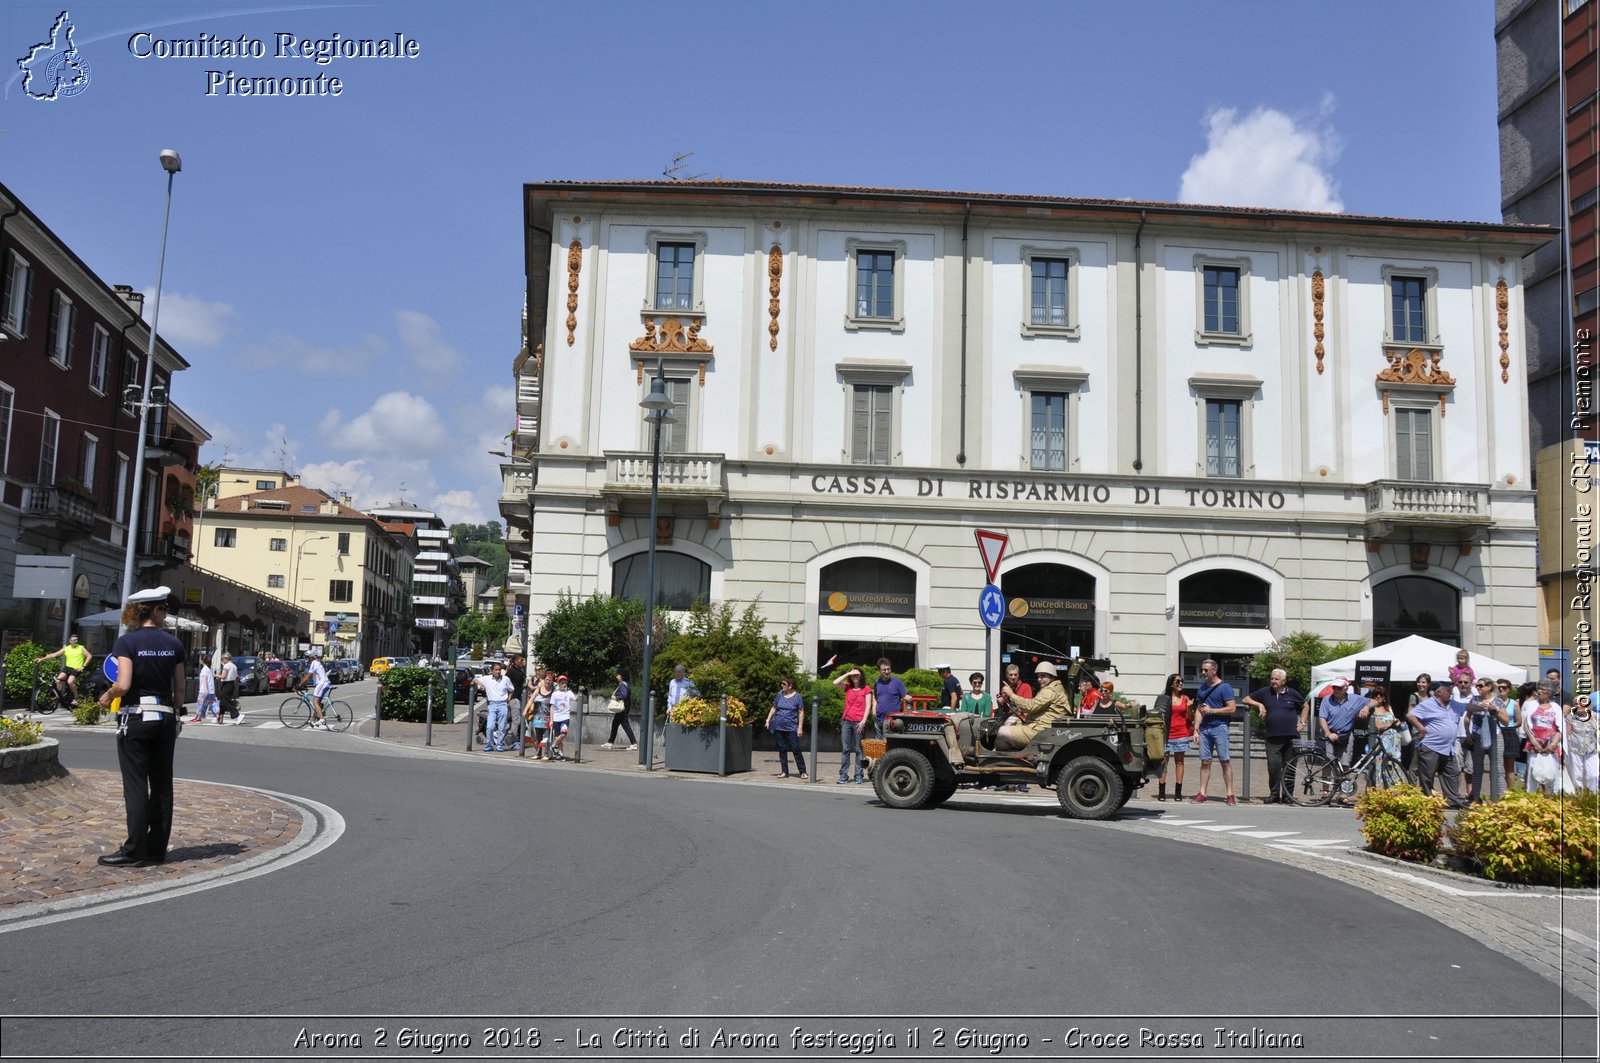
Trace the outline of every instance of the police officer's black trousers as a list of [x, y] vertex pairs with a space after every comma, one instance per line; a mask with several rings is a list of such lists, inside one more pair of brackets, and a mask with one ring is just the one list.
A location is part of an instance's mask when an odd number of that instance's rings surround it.
[[174, 712], [162, 712], [155, 721], [145, 721], [136, 705], [123, 709], [132, 716], [117, 741], [118, 759], [123, 781], [128, 837], [122, 848], [124, 854], [139, 860], [161, 861], [165, 859], [172, 827], [174, 756], [178, 725]]

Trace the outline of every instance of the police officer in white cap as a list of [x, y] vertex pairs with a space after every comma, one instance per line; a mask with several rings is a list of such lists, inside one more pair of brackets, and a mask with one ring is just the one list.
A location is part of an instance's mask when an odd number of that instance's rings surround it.
[[98, 857], [101, 865], [143, 867], [164, 862], [172, 825], [174, 752], [182, 706], [184, 646], [163, 627], [172, 591], [164, 586], [130, 594], [123, 609], [122, 622], [128, 630], [115, 641], [110, 654], [117, 662], [117, 682], [98, 699], [107, 708], [113, 698], [122, 697], [117, 749], [123, 779], [128, 838], [118, 850]]

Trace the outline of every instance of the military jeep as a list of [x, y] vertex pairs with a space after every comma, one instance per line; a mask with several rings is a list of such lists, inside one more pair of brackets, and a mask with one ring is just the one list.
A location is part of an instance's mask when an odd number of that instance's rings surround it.
[[[1085, 716], [1060, 719], [1037, 735], [1025, 749], [999, 752], [980, 744], [964, 749], [951, 716], [935, 711], [909, 711], [890, 715], [886, 721], [886, 750], [881, 758], [867, 760], [867, 770], [878, 798], [891, 808], [932, 808], [948, 800], [957, 790], [1029, 784], [1055, 789], [1064, 814], [1075, 819], [1105, 820], [1126, 803], [1143, 783], [1159, 774], [1165, 750], [1161, 717], [1143, 708], [1129, 714], [1110, 707]], [[1081, 659], [1066, 669], [1069, 695], [1075, 704], [1076, 677], [1088, 671]]]

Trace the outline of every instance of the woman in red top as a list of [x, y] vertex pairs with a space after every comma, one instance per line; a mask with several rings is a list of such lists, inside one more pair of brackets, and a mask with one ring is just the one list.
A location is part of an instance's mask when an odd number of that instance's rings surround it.
[[1154, 710], [1162, 715], [1167, 727], [1165, 752], [1167, 760], [1163, 760], [1159, 777], [1157, 800], [1166, 801], [1166, 773], [1169, 760], [1174, 766], [1175, 786], [1174, 799], [1181, 801], [1185, 766], [1185, 754], [1193, 750], [1194, 722], [1194, 702], [1184, 692], [1182, 675], [1174, 673], [1167, 678], [1165, 692], [1156, 699]]

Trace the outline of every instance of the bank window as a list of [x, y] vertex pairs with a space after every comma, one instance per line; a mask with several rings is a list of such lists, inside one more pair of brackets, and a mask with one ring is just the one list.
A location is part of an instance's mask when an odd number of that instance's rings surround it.
[[1198, 254], [1194, 260], [1197, 300], [1195, 339], [1198, 344], [1249, 346], [1251, 342], [1249, 304], [1250, 260], [1243, 258], [1220, 258]]
[[1427, 337], [1425, 294], [1425, 281], [1421, 277], [1395, 276], [1390, 281], [1392, 338], [1398, 343], [1424, 343]]
[[1418, 481], [1430, 481], [1434, 476], [1432, 410], [1397, 407], [1393, 410], [1395, 421], [1396, 477], [1401, 480]]
[[1030, 468], [1037, 471], [1065, 471], [1067, 467], [1067, 412], [1069, 395], [1059, 392], [1035, 392], [1031, 396]]
[[70, 368], [73, 343], [75, 308], [70, 298], [58, 289], [52, 292], [50, 314], [48, 323], [46, 347], [51, 361], [61, 368]]
[[214, 529], [214, 546], [221, 548], [232, 548], [236, 546], [237, 528], [219, 528]]
[[1241, 403], [1236, 400], [1208, 399], [1206, 403], [1206, 475], [1217, 477], [1238, 477], [1242, 475], [1241, 448]]
[[[692, 381], [687, 378], [666, 377], [663, 381], [667, 395], [673, 404], [670, 411], [671, 422], [661, 425], [661, 449], [663, 454], [680, 454], [688, 452], [691, 435], [691, 417]], [[652, 427], [650, 419], [643, 419], [646, 449], [653, 448]]]
[[665, 313], [696, 318], [704, 315], [704, 279], [707, 236], [704, 232], [675, 232], [651, 231], [646, 236], [646, 247], [652, 263], [647, 275], [643, 309], [645, 313]]
[[277, 552], [286, 552], [287, 548], [287, 540], [284, 538], [271, 538], [269, 541], [269, 550]]
[[285, 586], [285, 576], [279, 574], [277, 575], [270, 575], [267, 577], [269, 589], [283, 589]]
[[38, 474], [38, 483], [47, 485], [56, 483], [56, 470], [59, 441], [60, 416], [47, 408], [43, 413]]
[[328, 597], [331, 602], [351, 602], [353, 598], [353, 580], [339, 580], [330, 580]]
[[[657, 550], [656, 555], [655, 582], [657, 607], [673, 610], [688, 610], [698, 601], [708, 601], [710, 594], [710, 566], [689, 555], [668, 550]], [[646, 599], [648, 559], [644, 552], [620, 558], [613, 570], [613, 597], [642, 601]]]
[[904, 324], [904, 301], [902, 269], [906, 253], [905, 241], [872, 242], [852, 239], [847, 241], [849, 300], [845, 326], [850, 329], [902, 329]]
[[851, 446], [850, 459], [853, 464], [890, 465], [892, 458], [893, 387], [888, 385], [856, 384], [852, 389]]
[[1064, 326], [1067, 322], [1067, 279], [1069, 262], [1064, 259], [1038, 258], [1031, 262], [1031, 320], [1034, 325], [1053, 325]]
[[91, 351], [91, 360], [89, 368], [89, 387], [98, 394], [104, 394], [109, 356], [109, 335], [103, 326], [96, 324], [93, 329]]
[[0, 325], [14, 336], [23, 337], [29, 333], [33, 271], [30, 263], [11, 250], [6, 258], [3, 282], [0, 286]]

